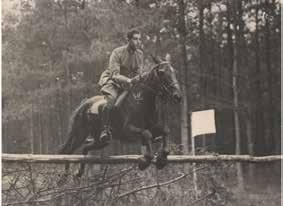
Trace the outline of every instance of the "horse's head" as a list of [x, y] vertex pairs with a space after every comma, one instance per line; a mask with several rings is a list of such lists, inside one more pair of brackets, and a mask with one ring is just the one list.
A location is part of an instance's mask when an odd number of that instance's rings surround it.
[[156, 66], [154, 67], [152, 71], [156, 81], [156, 87], [159, 92], [161, 96], [173, 101], [175, 103], [180, 103], [181, 99], [182, 99], [182, 95], [179, 83], [176, 76], [176, 71], [168, 61], [158, 61]]

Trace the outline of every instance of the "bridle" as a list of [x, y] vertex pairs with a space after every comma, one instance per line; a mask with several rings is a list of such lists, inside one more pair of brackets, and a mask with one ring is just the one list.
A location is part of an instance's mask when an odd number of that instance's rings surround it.
[[170, 92], [173, 88], [176, 88], [179, 84], [176, 78], [174, 78], [172, 82], [168, 84], [168, 82], [164, 81], [163, 80], [158, 74], [158, 71], [157, 70], [161, 65], [166, 64], [171, 64], [168, 62], [163, 62], [159, 63], [155, 68], [154, 66], [154, 74], [155, 76], [158, 80], [160, 87], [160, 89], [159, 90], [163, 92], [161, 93], [166, 93]]
[[169, 84], [165, 81], [160, 76], [158, 73], [158, 69], [161, 65], [166, 64], [170, 64], [169, 62], [163, 61], [158, 64], [149, 72], [148, 73], [149, 75], [152, 71], [153, 73], [153, 78], [157, 80], [157, 84], [154, 86], [150, 86], [140, 82], [140, 86], [141, 84], [142, 86], [163, 99], [167, 99], [166, 97], [172, 98], [171, 95], [167, 95], [165, 94], [169, 94], [173, 88], [177, 87], [179, 84], [176, 78]]

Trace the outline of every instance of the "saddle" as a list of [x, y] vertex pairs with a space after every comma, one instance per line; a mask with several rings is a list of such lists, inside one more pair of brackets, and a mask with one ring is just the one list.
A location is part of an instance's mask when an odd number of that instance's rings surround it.
[[[124, 101], [131, 92], [133, 96], [136, 101], [141, 102], [143, 99], [141, 94], [139, 91], [139, 90], [134, 91], [124, 90], [118, 97], [114, 105], [115, 108], [119, 108]], [[92, 97], [89, 101], [90, 101], [92, 106], [88, 109], [88, 113], [97, 114], [99, 113], [100, 104], [101, 105], [106, 103], [106, 101], [103, 96], [94, 96], [96, 97]]]
[[132, 89], [131, 91], [127, 90], [123, 91], [118, 97], [114, 105], [114, 107], [119, 108], [120, 106], [126, 98], [130, 93], [132, 94], [136, 102], [141, 103], [143, 100], [142, 94], [139, 89]]

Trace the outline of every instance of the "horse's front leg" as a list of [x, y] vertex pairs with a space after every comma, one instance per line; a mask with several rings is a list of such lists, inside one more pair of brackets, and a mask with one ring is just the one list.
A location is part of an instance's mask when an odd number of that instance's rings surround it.
[[134, 125], [129, 124], [127, 127], [128, 131], [129, 131], [134, 135], [138, 135], [136, 136], [141, 137], [141, 140], [142, 144], [146, 146], [146, 151], [142, 158], [140, 158], [139, 163], [138, 165], [140, 170], [144, 170], [151, 164], [151, 160], [152, 160], [154, 156], [153, 157], [152, 140], [152, 133], [148, 130], [143, 129], [135, 127]]
[[139, 164], [139, 169], [143, 170], [147, 168], [151, 163], [151, 160], [155, 157], [153, 156], [152, 141], [153, 137], [151, 132], [148, 130], [143, 130], [142, 133], [142, 142], [146, 147], [146, 151], [144, 155], [145, 156], [141, 158]]
[[157, 125], [156, 126], [152, 128], [152, 132], [155, 138], [161, 136], [161, 146], [156, 159], [156, 167], [159, 169], [161, 169], [165, 167], [168, 161], [167, 160], [167, 156], [168, 156], [170, 152], [169, 151], [168, 145], [169, 133], [169, 129], [167, 126], [163, 126]]
[[168, 155], [170, 153], [169, 150], [168, 145], [169, 135], [169, 131], [168, 127], [164, 127], [162, 131], [163, 134], [162, 137], [161, 151], [166, 154]]
[[156, 160], [156, 166], [158, 169], [162, 169], [167, 165], [168, 161], [167, 157], [169, 154], [170, 153], [168, 148], [167, 145], [168, 135], [164, 136], [162, 136], [162, 142], [161, 147], [158, 153]]

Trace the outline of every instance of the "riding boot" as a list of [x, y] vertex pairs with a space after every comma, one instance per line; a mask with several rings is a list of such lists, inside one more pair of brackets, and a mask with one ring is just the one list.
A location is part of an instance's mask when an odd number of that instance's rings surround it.
[[109, 105], [105, 105], [102, 111], [102, 116], [101, 114], [102, 119], [103, 129], [100, 135], [100, 142], [104, 143], [108, 143], [112, 140], [112, 136], [110, 126], [110, 115], [111, 107]]

